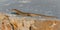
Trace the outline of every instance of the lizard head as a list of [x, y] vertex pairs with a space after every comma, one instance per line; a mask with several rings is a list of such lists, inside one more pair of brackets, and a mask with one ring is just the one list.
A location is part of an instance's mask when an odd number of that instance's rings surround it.
[[17, 9], [12, 9], [11, 12], [12, 10], [11, 14], [19, 14], [23, 12], [21, 11], [20, 11]]

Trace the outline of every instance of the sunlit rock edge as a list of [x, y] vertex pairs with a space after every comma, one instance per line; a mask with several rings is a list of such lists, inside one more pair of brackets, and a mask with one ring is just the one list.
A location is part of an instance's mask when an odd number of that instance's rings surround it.
[[53, 19], [47, 18], [39, 18], [39, 19], [32, 17], [26, 17], [14, 15], [12, 14], [0, 13], [0, 30], [60, 30], [60, 20], [58, 19], [54, 19], [52, 18]]

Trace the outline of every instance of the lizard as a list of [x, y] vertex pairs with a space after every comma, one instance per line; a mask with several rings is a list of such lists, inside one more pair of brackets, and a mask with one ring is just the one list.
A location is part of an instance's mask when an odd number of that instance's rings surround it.
[[[29, 13], [23, 12], [16, 9], [12, 9], [13, 12], [17, 15], [28, 16], [34, 17], [35, 16], [39, 16], [47, 18], [58, 18], [55, 16], [49, 16], [41, 14]], [[12, 14], [13, 14], [13, 13], [12, 12]]]

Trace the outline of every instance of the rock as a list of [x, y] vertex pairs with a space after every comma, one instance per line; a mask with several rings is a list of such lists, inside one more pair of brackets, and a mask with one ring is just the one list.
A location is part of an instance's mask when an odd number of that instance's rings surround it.
[[60, 21], [56, 20], [47, 20], [41, 21], [43, 20], [39, 21], [36, 21], [34, 25], [35, 27], [34, 29], [33, 25], [31, 30], [60, 30]]
[[39, 20], [31, 18], [30, 19], [25, 17], [20, 17], [10, 16], [6, 14], [2, 13], [4, 14], [0, 13], [0, 29], [3, 30], [60, 30], [60, 20], [58, 19], [44, 19], [46, 20], [42, 19]]

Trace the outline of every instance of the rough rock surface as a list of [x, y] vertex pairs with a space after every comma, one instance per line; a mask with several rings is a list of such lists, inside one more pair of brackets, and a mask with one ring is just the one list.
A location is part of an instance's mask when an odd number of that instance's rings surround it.
[[20, 17], [11, 16], [4, 14], [0, 13], [0, 30], [60, 30], [60, 20], [58, 19], [43, 19], [37, 20], [33, 18]]

